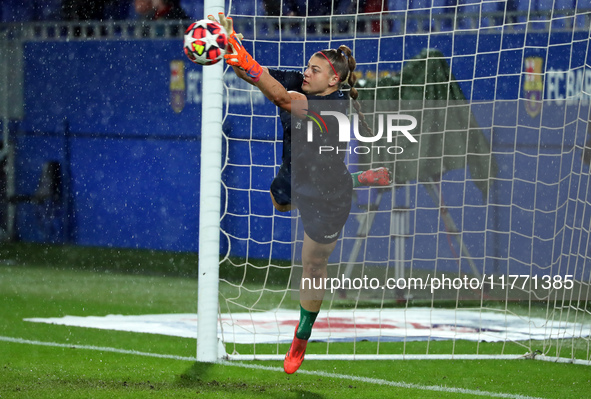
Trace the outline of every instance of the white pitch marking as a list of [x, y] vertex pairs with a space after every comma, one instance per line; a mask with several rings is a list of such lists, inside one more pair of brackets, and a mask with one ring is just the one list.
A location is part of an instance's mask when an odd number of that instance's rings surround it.
[[[511, 399], [543, 399], [529, 396], [484, 391], [450, 387], [421, 385], [411, 383], [388, 381], [388, 380], [357, 376], [319, 371], [303, 370], [298, 370], [298, 374], [317, 376], [354, 381], [371, 384], [408, 389], [412, 389], [428, 391], [475, 395]], [[117, 348], [48, 342], [18, 338], [0, 336], [0, 341], [23, 344], [53, 347], [77, 349], [90, 350], [125, 354], [185, 361], [189, 361], [196, 362], [196, 358], [136, 351]], [[234, 362], [223, 361], [219, 363], [226, 366], [240, 367], [248, 369], [274, 371], [283, 373], [285, 371], [281, 368], [254, 364], [249, 364]]]
[[[401, 388], [440, 392], [463, 394], [501, 398], [514, 399], [544, 399], [535, 397], [527, 396], [516, 394], [509, 394], [450, 387], [421, 385], [412, 383], [398, 382], [381, 379], [341, 374], [320, 371], [302, 370], [298, 370], [297, 373], [328, 378], [332, 378], [343, 379], [372, 384], [396, 387]], [[221, 364], [255, 369], [284, 372], [283, 368], [251, 364], [223, 362]]]

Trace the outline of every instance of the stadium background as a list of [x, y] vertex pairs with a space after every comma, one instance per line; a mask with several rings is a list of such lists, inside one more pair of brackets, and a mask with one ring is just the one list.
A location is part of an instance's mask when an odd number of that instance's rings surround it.
[[[23, 43], [24, 117], [10, 122], [10, 133], [15, 142], [17, 194], [30, 195], [36, 191], [43, 164], [58, 160], [64, 171], [64, 195], [48, 219], [47, 212], [36, 204], [20, 203], [17, 209], [17, 231], [19, 240], [35, 242], [65, 242], [79, 245], [183, 251], [196, 251], [198, 243], [201, 67], [189, 63], [184, 57], [179, 39], [154, 38], [127, 40], [28, 40]], [[523, 97], [524, 60], [529, 57], [540, 57], [548, 62], [540, 72], [553, 72], [544, 84], [544, 99], [555, 100], [557, 107], [566, 106], [560, 99], [578, 91], [591, 92], [590, 72], [582, 68], [568, 73], [575, 65], [589, 65], [584, 29], [579, 36], [557, 29], [550, 37], [551, 48], [547, 49], [548, 31], [516, 31], [509, 33], [440, 32], [436, 35], [396, 35], [380, 41], [380, 53], [376, 52], [378, 40], [365, 35], [363, 44], [355, 48], [361, 71], [366, 74], [375, 70], [371, 63], [388, 60], [388, 64], [380, 64], [380, 71], [398, 73], [406, 62], [428, 48], [442, 51], [466, 97], [474, 100], [517, 100]], [[549, 184], [541, 191], [528, 182], [537, 179], [552, 181], [561, 178], [560, 162], [544, 165], [543, 174], [536, 174], [538, 139], [526, 134], [515, 136], [514, 128], [495, 130], [492, 149], [508, 167], [499, 169], [499, 182], [491, 187], [491, 196], [507, 203], [507, 209], [492, 214], [496, 220], [473, 220], [477, 229], [491, 225], [524, 234], [509, 234], [493, 246], [495, 258], [511, 259], [519, 264], [542, 263], [552, 256], [552, 246], [540, 246], [532, 255], [531, 244], [536, 235], [542, 242], [555, 236], [556, 215], [546, 218], [537, 209], [555, 206], [560, 184]], [[225, 219], [223, 228], [229, 233], [245, 239], [232, 244], [233, 255], [245, 256], [247, 242], [250, 257], [268, 257], [270, 239], [289, 242], [289, 220], [275, 220], [277, 237], [269, 237], [272, 210], [266, 196], [254, 191], [227, 199], [227, 206], [244, 216]], [[248, 186], [251, 176], [262, 191], [274, 176], [271, 168], [251, 169], [249, 164], [268, 164], [275, 134], [275, 125], [271, 118], [234, 118], [230, 116], [223, 127], [229, 136], [260, 138], [259, 148], [229, 147], [232, 164], [246, 166], [225, 169], [225, 178]], [[305, 45], [307, 53], [324, 47], [322, 43], [286, 41], [280, 44], [270, 42], [257, 44], [256, 58], [263, 65], [301, 65], [301, 53]], [[543, 136], [543, 146], [550, 152], [561, 153], [563, 136], [549, 133]], [[234, 113], [250, 113], [250, 98], [230, 98], [230, 107]], [[254, 95], [258, 115], [275, 115], [275, 106]], [[513, 126], [520, 104], [494, 123], [498, 126]], [[273, 245], [273, 259], [290, 259], [290, 245]], [[466, 196], [479, 205], [484, 204], [477, 189], [466, 184]], [[470, 244], [469, 236], [467, 242], [476, 258], [484, 258], [492, 249]], [[184, 104], [173, 107], [171, 101], [175, 90], [184, 92]], [[452, 204], [465, 202], [462, 192], [445, 200]], [[446, 176], [447, 180], [463, 179], [463, 172], [450, 171]], [[511, 152], [515, 145], [531, 156], [510, 153], [504, 160], [502, 153]], [[182, 73], [182, 85], [172, 87], [173, 74]], [[432, 223], [426, 215], [417, 217], [416, 225]], [[522, 177], [527, 182], [514, 189], [512, 179]], [[174, 61], [184, 61], [184, 69], [175, 69]], [[198, 15], [197, 6], [185, 7], [193, 15]], [[538, 2], [536, 9], [547, 9], [548, 2]], [[528, 208], [535, 202], [536, 209], [519, 209], [520, 201]], [[535, 232], [531, 220], [532, 212], [537, 214]], [[229, 86], [239, 84], [231, 77], [227, 77]], [[519, 123], [540, 123], [534, 118]], [[252, 15], [254, 10], [237, 10]], [[579, 39], [581, 48], [571, 45]], [[374, 251], [387, 251], [378, 245]], [[469, 229], [469, 221], [465, 220], [464, 228]], [[222, 240], [223, 252], [228, 241]], [[351, 220], [348, 230], [355, 230]], [[491, 130], [483, 132], [489, 138]]]

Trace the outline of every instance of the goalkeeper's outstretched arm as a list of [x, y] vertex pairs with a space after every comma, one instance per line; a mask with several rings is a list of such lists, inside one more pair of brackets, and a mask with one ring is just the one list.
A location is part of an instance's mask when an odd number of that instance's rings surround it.
[[[301, 93], [293, 91], [289, 91], [268, 73], [267, 67], [260, 67], [260, 74], [256, 76], [256, 80], [249, 74], [245, 68], [233, 64], [226, 58], [227, 63], [232, 66], [237, 76], [249, 83], [255, 86], [272, 102], [277, 106], [297, 116], [304, 118], [306, 114], [307, 104], [307, 97]], [[294, 104], [291, 102], [295, 100], [299, 100]], [[251, 57], [252, 62], [257, 62]]]
[[[307, 104], [307, 97], [301, 93], [291, 91], [289, 92], [274, 78], [269, 74], [267, 68], [262, 67], [244, 48], [241, 43], [242, 35], [235, 32], [233, 28], [233, 20], [229, 17], [225, 17], [224, 13], [219, 13], [219, 22], [225, 29], [229, 35], [229, 45], [231, 46], [232, 52], [227, 51], [224, 57], [227, 64], [232, 66], [237, 76], [249, 83], [256, 86], [265, 96], [277, 106], [299, 117], [304, 118], [306, 114]], [[211, 20], [216, 20], [212, 15], [207, 17]], [[299, 100], [295, 103], [292, 103], [293, 100]]]

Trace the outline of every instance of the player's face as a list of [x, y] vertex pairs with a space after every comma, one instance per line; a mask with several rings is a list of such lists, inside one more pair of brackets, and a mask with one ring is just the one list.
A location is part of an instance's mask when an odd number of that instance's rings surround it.
[[324, 57], [318, 55], [314, 55], [310, 59], [304, 74], [304, 81], [302, 85], [302, 91], [307, 94], [312, 95], [326, 95], [338, 89], [338, 77], [334, 74], [330, 65]]

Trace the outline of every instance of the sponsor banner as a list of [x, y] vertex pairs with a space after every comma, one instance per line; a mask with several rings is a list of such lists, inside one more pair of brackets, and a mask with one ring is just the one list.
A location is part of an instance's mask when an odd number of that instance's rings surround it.
[[[378, 341], [465, 340], [495, 342], [499, 341], [540, 340], [559, 338], [583, 337], [589, 335], [590, 327], [577, 323], [547, 321], [541, 318], [521, 317], [504, 313], [457, 309], [408, 308], [375, 310], [371, 309], [321, 311], [313, 329], [311, 341], [356, 341], [365, 340]], [[188, 338], [197, 338], [197, 314], [158, 314], [154, 315], [115, 315], [82, 317], [78, 316], [68, 316], [57, 318], [30, 318], [25, 321], [62, 325], [174, 336]], [[299, 317], [299, 310], [276, 310], [263, 312], [224, 314], [220, 315], [219, 335], [226, 343], [264, 343], [291, 342], [295, 326]]]

